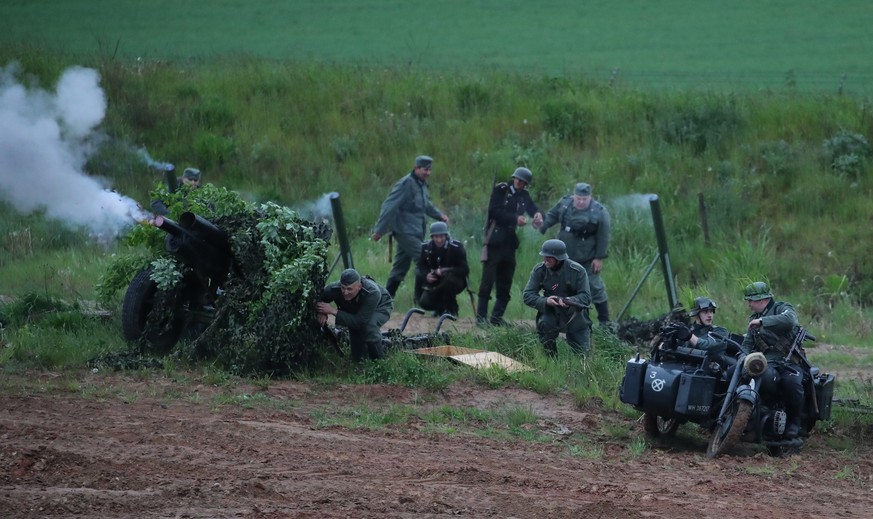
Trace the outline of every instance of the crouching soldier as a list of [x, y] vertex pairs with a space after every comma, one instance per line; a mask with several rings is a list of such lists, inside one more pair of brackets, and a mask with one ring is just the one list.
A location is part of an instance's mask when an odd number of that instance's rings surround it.
[[416, 268], [416, 299], [424, 310], [433, 310], [435, 316], [447, 313], [458, 316], [457, 295], [464, 290], [469, 270], [465, 249], [459, 241], [450, 239], [448, 227], [445, 222], [433, 222], [430, 227], [431, 240], [424, 244]]
[[[381, 327], [389, 320], [393, 305], [393, 300], [386, 290], [370, 278], [362, 278], [355, 269], [347, 269], [341, 273], [340, 282], [330, 283], [324, 287], [320, 300], [316, 305], [319, 324], [323, 326], [327, 323], [328, 315], [335, 315], [336, 326], [346, 326], [349, 331], [352, 361], [359, 362], [366, 355], [371, 359], [378, 359], [383, 357], [385, 353], [382, 342]], [[335, 308], [331, 303], [337, 303]]]
[[562, 330], [565, 334], [567, 342], [574, 352], [584, 354], [590, 350], [591, 322], [588, 315], [588, 309], [591, 299], [587, 272], [581, 265], [569, 259], [565, 243], [557, 239], [550, 239], [543, 243], [540, 254], [545, 259], [534, 267], [523, 293], [523, 299], [525, 304], [537, 310], [536, 323], [538, 336], [548, 355], [553, 356], [557, 354], [557, 337]]

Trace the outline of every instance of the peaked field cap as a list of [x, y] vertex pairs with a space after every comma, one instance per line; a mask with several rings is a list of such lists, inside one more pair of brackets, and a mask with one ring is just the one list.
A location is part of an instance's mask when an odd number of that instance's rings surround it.
[[427, 167], [431, 166], [433, 162], [433, 158], [425, 155], [420, 155], [415, 160], [415, 167]]
[[348, 286], [360, 281], [361, 277], [359, 273], [354, 269], [350, 268], [343, 271], [340, 277], [340, 284], [344, 286]]
[[580, 196], [590, 196], [592, 193], [592, 188], [590, 184], [580, 182], [576, 184], [574, 190], [574, 194]]

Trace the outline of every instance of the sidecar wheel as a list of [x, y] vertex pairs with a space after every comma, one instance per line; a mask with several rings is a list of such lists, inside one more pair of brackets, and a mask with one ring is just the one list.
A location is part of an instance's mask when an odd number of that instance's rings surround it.
[[717, 424], [713, 432], [707, 451], [707, 458], [714, 458], [726, 452], [738, 443], [747, 425], [752, 412], [752, 404], [744, 400], [739, 399], [735, 399], [730, 409], [721, 424]]
[[150, 269], [143, 269], [138, 272], [132, 280], [125, 295], [122, 307], [122, 331], [125, 339], [132, 342], [143, 340], [149, 352], [156, 355], [163, 355], [169, 352], [178, 341], [184, 327], [184, 321], [178, 308], [172, 311], [173, 318], [171, 322], [163, 323], [162, 331], [147, 333], [146, 328], [147, 321], [157, 302], [158, 292], [157, 284], [150, 277]]
[[678, 418], [669, 418], [656, 415], [652, 413], [646, 412], [643, 417], [644, 430], [647, 437], [652, 438], [656, 438], [662, 435], [669, 436], [674, 435], [680, 424]]

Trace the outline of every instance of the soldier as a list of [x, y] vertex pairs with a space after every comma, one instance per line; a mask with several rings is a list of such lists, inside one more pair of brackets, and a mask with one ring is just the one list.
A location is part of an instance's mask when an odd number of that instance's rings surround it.
[[[510, 294], [516, 265], [516, 250], [520, 244], [515, 229], [527, 225], [527, 215], [533, 218], [532, 226], [537, 229], [542, 223], [542, 214], [531, 198], [527, 189], [532, 181], [532, 173], [528, 168], [519, 167], [514, 172], [509, 183], [498, 183], [493, 189], [489, 201], [483, 258], [482, 277], [478, 293], [477, 316], [477, 324], [504, 325], [503, 315], [511, 298]], [[491, 291], [496, 282], [496, 301], [489, 321], [488, 310]]]
[[726, 341], [730, 336], [728, 330], [722, 327], [713, 325], [714, 316], [718, 307], [714, 301], [706, 297], [698, 297], [694, 301], [689, 317], [696, 318], [690, 329], [682, 323], [676, 323], [676, 331], [674, 337], [679, 341], [683, 342], [689, 347], [718, 353], [726, 350]]
[[384, 201], [371, 239], [378, 242], [383, 235], [390, 232], [397, 243], [398, 247], [386, 285], [387, 290], [391, 297], [395, 297], [397, 289], [405, 277], [412, 263], [418, 259], [424, 239], [427, 216], [447, 223], [450, 219], [432, 204], [429, 194], [427, 181], [431, 173], [433, 159], [428, 156], [420, 156], [415, 159], [414, 170], [396, 182], [388, 196]]
[[744, 290], [744, 297], [752, 313], [749, 318], [748, 329], [742, 344], [743, 352], [761, 351], [768, 362], [768, 368], [762, 378], [761, 390], [772, 394], [778, 391], [786, 400], [788, 420], [785, 433], [787, 438], [796, 438], [800, 431], [801, 412], [804, 404], [803, 369], [797, 364], [785, 359], [799, 330], [799, 326], [795, 310], [790, 303], [774, 301], [769, 284], [759, 281], [747, 285]]
[[[320, 300], [316, 305], [318, 323], [323, 326], [327, 323], [328, 315], [335, 315], [336, 325], [348, 327], [351, 346], [351, 359], [355, 362], [361, 361], [366, 354], [371, 359], [381, 359], [385, 354], [382, 342], [381, 328], [388, 320], [393, 307], [393, 302], [387, 290], [368, 277], [362, 278], [355, 269], [347, 269], [341, 273], [340, 282], [330, 283], [324, 287]], [[331, 303], [337, 303], [335, 308]]]
[[458, 316], [457, 295], [465, 289], [469, 270], [465, 249], [459, 241], [450, 239], [448, 225], [443, 222], [433, 222], [430, 227], [431, 240], [423, 245], [416, 269], [416, 299], [424, 310], [434, 310], [434, 317], [446, 313]]
[[600, 274], [603, 266], [603, 261], [608, 255], [608, 249], [611, 236], [610, 218], [607, 209], [597, 201], [592, 200], [592, 186], [586, 183], [577, 183], [574, 189], [574, 194], [563, 197], [546, 215], [543, 223], [539, 230], [544, 234], [552, 225], [559, 224], [560, 229], [556, 237], [565, 242], [567, 246], [569, 257], [583, 266], [588, 274], [592, 300], [597, 312], [601, 326], [609, 326], [610, 321], [608, 303], [608, 296]]
[[590, 336], [591, 322], [588, 316], [588, 306], [591, 301], [587, 273], [581, 265], [569, 259], [564, 242], [551, 238], [543, 243], [540, 254], [545, 259], [534, 267], [523, 293], [524, 303], [537, 310], [536, 323], [538, 335], [548, 355], [553, 356], [557, 354], [557, 338], [561, 330], [565, 332], [567, 342], [574, 352], [584, 354], [590, 350]]
[[[176, 181], [176, 185], [187, 186], [191, 189], [196, 189], [200, 187], [201, 183], [201, 170], [190, 167], [185, 169], [182, 176]], [[163, 200], [156, 199], [151, 202], [152, 212], [156, 215], [164, 216], [169, 215], [169, 209]], [[172, 184], [172, 177], [170, 177], [167, 182]], [[170, 187], [171, 190], [176, 188]], [[167, 173], [172, 175], [172, 172]]]

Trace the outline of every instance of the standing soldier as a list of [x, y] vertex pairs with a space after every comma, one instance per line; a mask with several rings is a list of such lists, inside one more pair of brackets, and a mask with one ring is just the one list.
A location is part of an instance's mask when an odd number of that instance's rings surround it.
[[416, 269], [416, 297], [422, 309], [433, 310], [435, 317], [447, 313], [458, 316], [457, 296], [466, 286], [469, 269], [465, 249], [459, 241], [450, 239], [448, 225], [443, 222], [433, 222], [430, 227], [431, 240], [423, 245]]
[[551, 238], [543, 243], [540, 254], [543, 258], [543, 262], [536, 265], [533, 269], [523, 294], [525, 304], [537, 310], [536, 323], [538, 336], [547, 354], [554, 357], [557, 353], [557, 339], [560, 332], [564, 332], [568, 343], [574, 352], [584, 354], [590, 350], [590, 334], [591, 322], [588, 316], [588, 306], [591, 300], [587, 273], [581, 265], [569, 259], [564, 242]]
[[[349, 331], [352, 361], [357, 362], [363, 359], [365, 355], [372, 359], [382, 358], [385, 354], [382, 342], [381, 327], [389, 320], [393, 305], [392, 299], [385, 289], [369, 278], [362, 278], [355, 269], [347, 269], [341, 273], [340, 282], [330, 283], [324, 287], [320, 300], [316, 305], [318, 321], [322, 327], [327, 323], [328, 315], [335, 315], [336, 325], [348, 327]], [[330, 304], [336, 302], [336, 308]]]
[[[512, 283], [516, 266], [516, 250], [519, 244], [516, 228], [527, 224], [527, 215], [533, 217], [532, 227], [537, 228], [542, 224], [542, 214], [531, 198], [527, 189], [532, 181], [532, 173], [528, 168], [520, 167], [513, 172], [510, 184], [502, 182], [494, 186], [489, 200], [485, 240], [482, 258], [483, 264], [482, 277], [478, 293], [477, 316], [477, 324], [504, 325], [503, 315], [511, 298]], [[491, 291], [496, 282], [496, 301], [489, 321], [488, 310]]]
[[598, 313], [598, 320], [602, 326], [608, 326], [610, 320], [606, 288], [600, 276], [604, 260], [608, 255], [608, 248], [611, 235], [610, 217], [606, 207], [592, 199], [592, 186], [586, 183], [576, 183], [574, 194], [563, 197], [546, 215], [540, 230], [543, 234], [553, 225], [560, 224], [560, 229], [556, 237], [566, 243], [570, 258], [583, 266], [588, 274], [592, 301]]
[[415, 160], [414, 170], [396, 182], [388, 196], [384, 201], [372, 237], [373, 241], [379, 241], [384, 234], [393, 233], [393, 237], [397, 242], [398, 247], [386, 285], [387, 292], [393, 297], [413, 262], [419, 258], [424, 240], [427, 218], [429, 216], [447, 223], [449, 218], [432, 204], [429, 194], [427, 181], [431, 173], [433, 159], [428, 156], [419, 156]]

